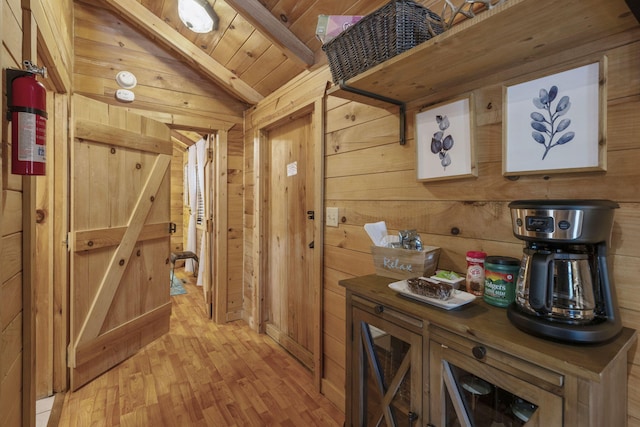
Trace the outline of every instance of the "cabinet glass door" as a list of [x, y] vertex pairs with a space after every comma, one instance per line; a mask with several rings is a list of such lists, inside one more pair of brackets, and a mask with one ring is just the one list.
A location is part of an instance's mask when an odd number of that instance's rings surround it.
[[432, 424], [438, 427], [487, 427], [558, 426], [562, 425], [562, 399], [554, 394], [475, 359], [432, 341], [431, 383], [435, 390], [440, 390], [440, 396], [434, 400], [436, 407], [432, 409], [432, 414], [437, 421]]
[[359, 374], [353, 376], [355, 382], [353, 386], [354, 402], [359, 403], [354, 415], [358, 418], [352, 424], [360, 426], [414, 426], [420, 415], [422, 365], [421, 361], [422, 347], [422, 336], [393, 323], [357, 309], [354, 312], [354, 339], [357, 351], [352, 365]]
[[501, 388], [444, 360], [443, 373], [446, 377], [445, 384], [446, 389], [445, 400], [446, 426], [451, 427], [469, 425], [480, 427], [496, 427], [500, 426], [511, 427], [524, 426], [532, 417], [537, 410], [538, 406], [515, 394]]

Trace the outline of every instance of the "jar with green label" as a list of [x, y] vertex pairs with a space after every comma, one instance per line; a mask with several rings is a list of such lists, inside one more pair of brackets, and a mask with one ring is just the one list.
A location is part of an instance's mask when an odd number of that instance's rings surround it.
[[514, 301], [516, 282], [520, 266], [520, 262], [517, 258], [497, 256], [490, 256], [485, 259], [485, 273], [484, 300], [488, 303], [500, 307], [506, 307]]

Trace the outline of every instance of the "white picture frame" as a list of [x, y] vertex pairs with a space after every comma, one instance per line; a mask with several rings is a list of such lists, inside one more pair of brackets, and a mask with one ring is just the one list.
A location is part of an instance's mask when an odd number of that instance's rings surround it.
[[417, 155], [416, 175], [418, 181], [425, 182], [477, 176], [477, 163], [474, 139], [474, 112], [472, 95], [438, 104], [416, 113], [415, 124], [415, 135]]
[[606, 87], [604, 83], [606, 71], [606, 57], [602, 60], [536, 79], [504, 87], [503, 120], [503, 176], [577, 172], [606, 171]]

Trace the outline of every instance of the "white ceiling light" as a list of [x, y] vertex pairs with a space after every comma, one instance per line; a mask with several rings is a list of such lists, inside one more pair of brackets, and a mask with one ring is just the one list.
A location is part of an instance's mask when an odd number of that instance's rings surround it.
[[178, 0], [178, 11], [181, 21], [192, 31], [199, 33], [207, 33], [213, 30], [217, 30], [219, 18], [207, 0]]

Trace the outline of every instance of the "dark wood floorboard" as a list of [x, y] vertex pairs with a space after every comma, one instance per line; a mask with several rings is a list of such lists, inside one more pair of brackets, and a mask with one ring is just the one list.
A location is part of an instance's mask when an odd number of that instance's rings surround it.
[[343, 426], [344, 414], [314, 389], [312, 374], [290, 355], [265, 335], [257, 335], [241, 321], [218, 325], [207, 319], [203, 307], [201, 289], [193, 284], [193, 278], [185, 275], [182, 270], [176, 270], [177, 275], [186, 281], [187, 294], [172, 297], [173, 305], [170, 332], [84, 387], [66, 395], [59, 421], [59, 427], [76, 426], [184, 427], [189, 426], [243, 427], [252, 426]]

